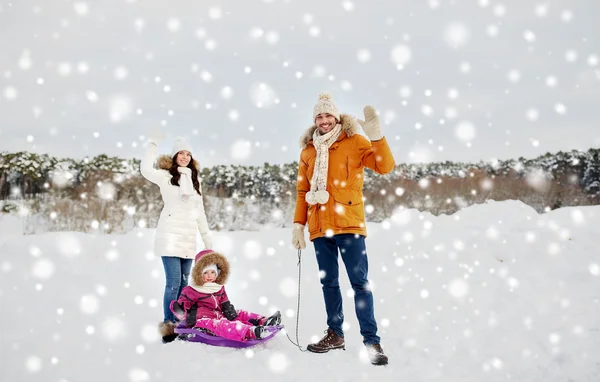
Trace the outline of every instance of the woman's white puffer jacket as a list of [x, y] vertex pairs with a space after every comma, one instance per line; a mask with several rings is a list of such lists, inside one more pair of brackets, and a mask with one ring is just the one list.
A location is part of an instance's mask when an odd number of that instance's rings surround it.
[[[180, 187], [170, 184], [172, 176], [168, 171], [173, 159], [163, 155], [158, 161], [158, 168], [154, 168], [154, 161], [156, 157], [157, 145], [149, 141], [144, 157], [141, 162], [140, 169], [141, 173], [146, 179], [159, 186], [164, 206], [161, 212], [156, 231], [154, 249], [155, 254], [161, 256], [188, 258], [193, 259], [197, 253], [197, 232], [200, 232], [203, 241], [206, 248], [211, 248], [210, 235], [207, 219], [205, 213], [202, 196], [195, 193], [185, 200], [180, 195]], [[194, 160], [194, 164], [198, 170], [198, 163]], [[200, 191], [202, 191], [200, 183]]]

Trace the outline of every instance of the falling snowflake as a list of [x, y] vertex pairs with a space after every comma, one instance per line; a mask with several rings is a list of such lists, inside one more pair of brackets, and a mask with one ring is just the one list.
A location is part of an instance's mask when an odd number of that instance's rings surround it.
[[135, 368], [131, 370], [130, 371], [128, 375], [129, 379], [130, 382], [143, 382], [150, 381], [150, 375], [146, 370], [139, 368]]
[[116, 186], [111, 182], [99, 182], [99, 183], [96, 188], [96, 191], [99, 197], [104, 200], [113, 200], [116, 194]]
[[360, 49], [357, 53], [357, 57], [358, 61], [362, 63], [366, 63], [370, 61], [371, 57], [371, 53], [369, 50], [365, 49]]
[[4, 88], [3, 94], [6, 99], [11, 101], [16, 99], [18, 94], [17, 90], [14, 87], [8, 86]]
[[243, 254], [249, 259], [253, 260], [257, 259], [261, 257], [263, 253], [263, 249], [262, 244], [258, 241], [253, 240], [249, 240], [244, 243]]
[[70, 63], [66, 62], [63, 62], [58, 65], [57, 70], [59, 74], [60, 75], [64, 77], [65, 77], [71, 74], [72, 68]]
[[343, 9], [349, 12], [353, 11], [355, 7], [354, 8], [354, 3], [348, 0], [346, 0], [342, 2]]
[[297, 294], [297, 284], [295, 280], [289, 277], [287, 277], [282, 280], [279, 285], [279, 288], [282, 294], [286, 297], [295, 297]]
[[578, 57], [578, 55], [576, 51], [571, 49], [565, 52], [565, 60], [570, 63], [573, 63], [577, 61]]
[[89, 12], [89, 6], [88, 4], [84, 2], [78, 1], [73, 4], [74, 9], [78, 16], [84, 16], [88, 14]]
[[31, 58], [31, 54], [29, 50], [25, 49], [27, 50], [24, 50], [19, 58], [18, 63], [19, 68], [23, 70], [28, 70], [33, 66], [33, 62]]
[[36, 373], [40, 371], [42, 367], [42, 359], [36, 356], [31, 356], [26, 359], [25, 364], [26, 369], [31, 373]]
[[556, 103], [554, 108], [557, 113], [562, 115], [566, 114], [567, 110], [565, 105], [560, 103]]
[[130, 116], [133, 110], [133, 104], [132, 99], [128, 96], [123, 95], [119, 95], [111, 98], [109, 102], [109, 114], [111, 122], [120, 122], [124, 120]]
[[269, 44], [274, 45], [278, 43], [280, 39], [279, 33], [278, 33], [275, 31], [270, 31], [266, 33], [265, 38], [265, 39]]
[[458, 124], [455, 130], [455, 136], [460, 140], [466, 142], [472, 141], [475, 138], [476, 132], [475, 126], [471, 122], [467, 121], [463, 121]]
[[487, 26], [486, 30], [487, 34], [491, 37], [497, 37], [500, 31], [499, 26], [495, 24], [490, 24], [492, 25]]
[[465, 24], [456, 22], [449, 25], [445, 28], [444, 33], [444, 39], [451, 47], [456, 48], [466, 45], [470, 37], [470, 33], [469, 29]]
[[179, 19], [175, 18], [170, 18], [167, 22], [167, 28], [169, 31], [174, 33], [179, 31], [181, 28], [181, 23]]
[[81, 255], [81, 245], [80, 241], [74, 233], [59, 233], [56, 242], [58, 246], [59, 252], [64, 256], [71, 258]]
[[213, 20], [217, 20], [222, 18], [223, 14], [223, 11], [218, 7], [214, 7], [210, 8], [208, 13], [210, 18]]
[[465, 280], [461, 279], [455, 279], [450, 282], [448, 289], [448, 291], [453, 297], [461, 299], [465, 297], [468, 294], [469, 290], [469, 286]]
[[32, 270], [32, 274], [37, 278], [47, 280], [53, 275], [55, 271], [55, 267], [53, 262], [48, 259], [41, 259], [35, 262]]
[[600, 276], [600, 265], [594, 263], [589, 265], [589, 272], [594, 276]]
[[390, 55], [392, 61], [396, 66], [398, 68], [402, 68], [407, 65], [410, 61], [412, 57], [412, 52], [409, 46], [402, 44], [397, 45], [391, 50]]
[[278, 98], [275, 92], [270, 86], [265, 83], [254, 83], [250, 88], [250, 97], [256, 107], [261, 108], [266, 108], [270, 107], [275, 104], [275, 100]]
[[236, 140], [232, 145], [230, 151], [232, 159], [233, 158], [240, 161], [247, 160], [251, 156], [252, 152], [252, 146], [250, 141], [244, 140]]
[[159, 339], [159, 335], [155, 324], [146, 324], [141, 327], [140, 331], [140, 335], [143, 340], [148, 343], [153, 343], [158, 341]]
[[129, 73], [126, 67], [122, 66], [120, 66], [116, 68], [115, 67], [114, 74], [115, 79], [119, 80], [123, 80], [126, 79]]
[[269, 357], [268, 364], [269, 370], [276, 374], [280, 374], [284, 373], [291, 364], [286, 354], [278, 352], [276, 352]]
[[539, 118], [539, 112], [537, 109], [533, 108], [526, 110], [526, 117], [528, 120], [533, 122], [538, 120]]
[[123, 338], [127, 335], [126, 325], [122, 318], [116, 317], [107, 317], [102, 323], [102, 333], [104, 337], [107, 341], [112, 342], [119, 340]]
[[234, 93], [232, 88], [228, 86], [226, 86], [222, 88], [220, 92], [221, 98], [225, 100], [228, 100], [232, 98]]
[[534, 33], [535, 32], [529, 31], [531, 30], [526, 30], [523, 36], [526, 41], [532, 43], [536, 41], [536, 37]]
[[548, 190], [551, 184], [550, 179], [551, 181], [551, 175], [544, 171], [545, 170], [537, 169], [536, 170], [532, 170], [527, 174], [526, 179], [527, 184], [534, 189], [539, 192], [544, 192]]

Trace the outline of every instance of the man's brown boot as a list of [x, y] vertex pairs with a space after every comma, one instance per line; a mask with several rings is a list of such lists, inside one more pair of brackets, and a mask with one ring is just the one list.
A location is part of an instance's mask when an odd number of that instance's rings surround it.
[[330, 350], [337, 349], [345, 349], [345, 345], [344, 338], [338, 335], [330, 328], [328, 328], [325, 336], [321, 340], [316, 343], [307, 345], [307, 350], [315, 353], [325, 353]]
[[382, 348], [380, 344], [367, 344], [366, 346], [369, 357], [371, 364], [376, 365], [388, 365], [388, 357], [384, 353]]

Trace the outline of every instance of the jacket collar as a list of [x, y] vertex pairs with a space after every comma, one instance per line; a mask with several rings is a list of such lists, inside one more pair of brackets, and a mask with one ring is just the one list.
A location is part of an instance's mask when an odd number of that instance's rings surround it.
[[[338, 142], [347, 137], [351, 137], [359, 132], [360, 126], [355, 118], [347, 114], [340, 114], [340, 122], [342, 126], [342, 133], [336, 142], [332, 147], [337, 145], [337, 141]], [[310, 145], [312, 145], [312, 137], [317, 127], [314, 123], [310, 128], [308, 128], [302, 136], [300, 140], [300, 145], [301, 149], [304, 149]]]

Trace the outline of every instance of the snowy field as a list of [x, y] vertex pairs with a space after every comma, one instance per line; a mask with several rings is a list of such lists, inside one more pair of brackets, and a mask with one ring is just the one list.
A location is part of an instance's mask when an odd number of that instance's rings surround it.
[[[600, 207], [564, 208], [541, 215], [520, 202], [492, 202], [467, 208], [454, 215], [437, 217], [414, 210], [400, 211], [391, 221], [369, 225], [368, 248], [376, 314], [384, 349], [391, 359], [386, 368], [369, 365], [359, 336], [350, 286], [344, 273], [341, 279], [346, 319], [346, 350], [319, 354], [302, 353], [281, 333], [267, 343], [251, 349], [234, 350], [178, 341], [163, 346], [155, 328], [162, 317], [163, 272], [161, 262], [151, 253], [153, 229], [140, 229], [125, 235], [102, 236], [69, 232], [22, 236], [18, 218], [0, 215], [0, 303], [2, 307], [0, 337], [0, 370], [2, 382], [26, 381], [63, 382], [86, 381], [187, 381], [216, 380], [236, 381], [305, 380], [350, 381], [459, 381], [596, 382], [600, 380], [600, 258], [599, 241]], [[264, 229], [254, 232], [215, 232], [216, 249], [224, 252], [233, 264], [227, 292], [236, 307], [267, 313], [280, 309], [290, 336], [295, 337], [297, 282], [297, 252], [291, 248], [289, 229]], [[321, 337], [325, 328], [325, 315], [313, 249], [303, 251], [299, 338], [302, 346]]]

